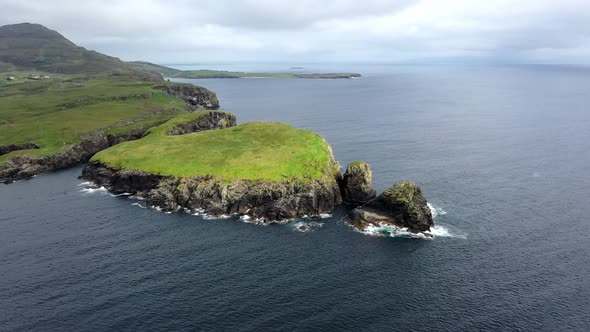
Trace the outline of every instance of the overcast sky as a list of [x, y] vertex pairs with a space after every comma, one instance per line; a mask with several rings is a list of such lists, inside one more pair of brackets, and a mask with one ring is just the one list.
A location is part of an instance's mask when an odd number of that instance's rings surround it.
[[39, 23], [57, 31], [79, 45], [128, 60], [144, 60], [167, 64], [177, 63], [257, 61], [298, 62], [372, 62], [391, 63], [408, 61], [465, 58], [507, 62], [562, 63], [590, 63], [590, 0], [288, 0], [99, 0], [54, 0], [50, 1], [16, 0], [0, 0], [0, 25], [24, 22]]

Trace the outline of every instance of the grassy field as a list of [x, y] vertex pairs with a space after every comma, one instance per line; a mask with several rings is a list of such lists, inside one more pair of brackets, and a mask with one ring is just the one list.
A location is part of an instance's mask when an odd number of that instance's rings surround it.
[[225, 129], [205, 131], [176, 136], [167, 136], [168, 129], [183, 121], [190, 121], [192, 118], [206, 113], [200, 112], [175, 118], [160, 126], [151, 129], [149, 135], [137, 141], [126, 142], [102, 151], [95, 155], [92, 160], [102, 162], [119, 169], [147, 171], [154, 174], [178, 176], [211, 176], [227, 181], [235, 179], [280, 181], [287, 180], [306, 180], [320, 178], [324, 176], [333, 176], [338, 167], [333, 162], [329, 145], [322, 137], [310, 131], [299, 129], [280, 123], [248, 123]]
[[82, 136], [86, 133], [99, 130], [110, 132], [121, 132], [133, 126], [153, 126], [161, 123], [184, 111], [185, 105], [183, 101], [166, 95], [163, 91], [152, 89], [157, 83], [124, 80], [111, 77], [96, 77], [91, 79], [62, 76], [45, 80], [35, 81], [21, 79], [10, 82], [0, 78], [0, 145], [36, 143], [41, 149], [16, 151], [0, 156], [0, 163], [19, 155], [39, 156], [53, 154], [65, 147], [80, 142]]

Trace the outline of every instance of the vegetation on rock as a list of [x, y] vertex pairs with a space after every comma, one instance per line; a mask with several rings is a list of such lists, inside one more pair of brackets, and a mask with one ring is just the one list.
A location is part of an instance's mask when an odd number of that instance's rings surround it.
[[372, 172], [369, 164], [362, 161], [354, 161], [348, 165], [340, 183], [340, 186], [342, 190], [342, 196], [344, 201], [351, 204], [358, 205], [363, 204], [376, 197], [376, 193], [372, 186]]
[[429, 230], [433, 224], [432, 215], [430, 210], [420, 188], [415, 184], [409, 181], [402, 181], [395, 184], [380, 195], [352, 212], [354, 225], [359, 228], [363, 228], [370, 224], [377, 226], [381, 226], [385, 224], [408, 228], [410, 231], [419, 232]]

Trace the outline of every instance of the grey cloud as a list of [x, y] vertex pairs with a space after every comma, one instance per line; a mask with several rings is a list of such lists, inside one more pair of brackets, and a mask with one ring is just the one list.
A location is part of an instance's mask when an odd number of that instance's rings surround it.
[[497, 0], [483, 3], [470, 0], [366, 0], [362, 1], [340, 0], [313, 1], [259, 0], [213, 1], [165, 0], [89, 1], [59, 0], [51, 1], [14, 0], [0, 0], [0, 24], [31, 22], [41, 23], [60, 32], [77, 44], [129, 60], [137, 59], [167, 63], [242, 61], [397, 61], [425, 58], [473, 55], [523, 61], [562, 62], [590, 62], [590, 3], [584, 0], [562, 0], [558, 3], [550, 0]]

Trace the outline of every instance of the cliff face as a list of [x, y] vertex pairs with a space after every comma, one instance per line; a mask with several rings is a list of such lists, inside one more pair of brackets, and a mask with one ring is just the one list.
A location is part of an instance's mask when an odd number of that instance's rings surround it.
[[188, 83], [176, 83], [164, 85], [154, 87], [154, 88], [165, 92], [170, 95], [184, 100], [188, 105], [189, 111], [193, 112], [206, 109], [213, 110], [219, 109], [219, 103], [215, 93]]
[[282, 182], [237, 180], [226, 182], [208, 176], [200, 177], [164, 177], [143, 172], [131, 171], [119, 171], [103, 164], [91, 161], [83, 171], [83, 177], [107, 188], [114, 193], [129, 193], [145, 197], [148, 205], [160, 208], [164, 211], [173, 212], [183, 208], [193, 211], [204, 211], [213, 216], [230, 215], [240, 215], [245, 214], [268, 223], [304, 216], [316, 216], [333, 211], [341, 202], [340, 191], [335, 179], [319, 179], [307, 182]]
[[203, 131], [203, 130], [220, 129], [236, 126], [237, 122], [235, 115], [221, 112], [210, 112], [202, 116], [201, 116], [191, 121], [180, 123], [170, 128], [167, 132], [168, 135], [181, 135], [189, 133]]
[[433, 224], [432, 214], [429, 208], [420, 188], [414, 183], [407, 181], [400, 181], [374, 199], [352, 211], [353, 221], [353, 225], [358, 228], [362, 229], [369, 225], [379, 226], [386, 225], [390, 225], [407, 228], [413, 232], [419, 232], [428, 231]]
[[340, 182], [343, 200], [349, 204], [357, 206], [365, 203], [376, 197], [376, 193], [372, 186], [372, 172], [369, 164], [361, 161], [355, 161], [348, 165], [345, 173]]

